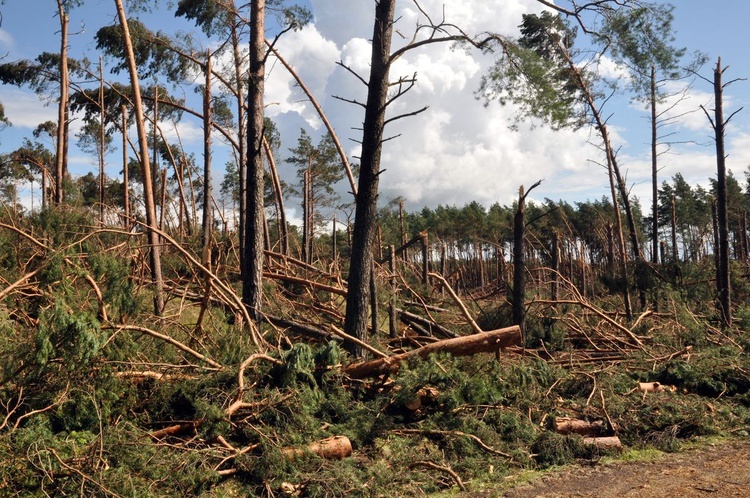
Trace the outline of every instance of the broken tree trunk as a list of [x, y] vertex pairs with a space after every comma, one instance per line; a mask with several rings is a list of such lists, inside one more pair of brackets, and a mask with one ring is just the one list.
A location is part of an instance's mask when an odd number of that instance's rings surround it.
[[380, 359], [348, 365], [343, 372], [352, 378], [366, 378], [396, 372], [400, 367], [401, 363], [415, 357], [426, 358], [430, 353], [446, 352], [456, 356], [466, 356], [486, 352], [495, 352], [503, 348], [520, 345], [521, 341], [520, 328], [516, 325], [506, 328], [449, 339], [432, 343], [408, 352]]

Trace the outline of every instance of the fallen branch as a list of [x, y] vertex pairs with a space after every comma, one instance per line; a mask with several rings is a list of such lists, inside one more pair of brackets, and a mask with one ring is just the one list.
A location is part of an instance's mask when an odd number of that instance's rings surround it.
[[495, 352], [503, 348], [521, 344], [521, 334], [519, 326], [515, 325], [502, 329], [434, 342], [408, 352], [384, 358], [349, 365], [344, 368], [344, 373], [352, 378], [366, 378], [396, 372], [403, 362], [416, 357], [425, 358], [432, 353], [446, 352], [456, 356], [467, 356], [484, 352]]
[[144, 371], [119, 371], [114, 373], [114, 377], [130, 379], [134, 381], [142, 381], [148, 379], [159, 381], [192, 380], [196, 379], [197, 377], [185, 374], [169, 374], [156, 371], [142, 370]]
[[109, 328], [116, 328], [116, 333], [122, 330], [128, 330], [140, 332], [162, 340], [193, 356], [199, 360], [204, 362], [217, 369], [221, 370], [225, 369], [222, 365], [200, 353], [194, 350], [188, 346], [168, 336], [144, 327], [132, 325], [123, 325]]
[[190, 431], [194, 431], [204, 422], [204, 418], [198, 420], [185, 422], [174, 424], [152, 432], [148, 434], [152, 439], [158, 440], [168, 436], [175, 436]]
[[225, 413], [230, 417], [240, 409], [249, 405], [243, 401], [243, 396], [246, 389], [244, 377], [245, 371], [252, 362], [261, 359], [272, 363], [276, 365], [280, 365], [282, 364], [281, 360], [272, 357], [261, 353], [257, 353], [249, 356], [240, 366], [238, 372], [238, 393], [234, 402], [226, 409]]
[[329, 333], [317, 328], [308, 325], [293, 321], [280, 317], [263, 313], [263, 318], [269, 323], [276, 326], [288, 329], [297, 334], [317, 340], [330, 340], [335, 338]]
[[449, 467], [445, 466], [441, 466], [433, 462], [429, 461], [417, 461], [410, 464], [410, 468], [421, 467], [426, 467], [446, 473], [452, 478], [457, 485], [462, 491], [466, 491], [466, 488], [461, 479], [459, 475]]
[[267, 344], [261, 335], [255, 323], [252, 319], [247, 308], [241, 299], [231, 287], [207, 268], [195, 257], [191, 254], [178, 243], [168, 234], [162, 231], [152, 227], [145, 227], [150, 230], [154, 230], [159, 235], [206, 275], [215, 283], [219, 291], [224, 294], [227, 302], [233, 304], [237, 312], [241, 314], [250, 331], [251, 339], [256, 347], [260, 350], [266, 349]]
[[409, 325], [413, 325], [415, 323], [429, 332], [433, 330], [440, 333], [445, 338], [454, 338], [459, 336], [457, 334], [431, 320], [399, 308], [394, 309], [399, 315], [401, 321]]
[[440, 275], [436, 273], [429, 273], [428, 275], [433, 278], [439, 280], [443, 286], [459, 307], [462, 313], [467, 320], [471, 326], [475, 333], [479, 333], [483, 332], [479, 326], [475, 321], [464, 304], [446, 280]]
[[333, 332], [344, 339], [358, 345], [374, 354], [375, 355], [381, 358], [388, 358], [388, 355], [373, 347], [357, 338], [345, 333], [344, 331], [338, 328], [333, 325], [329, 326]]
[[275, 279], [307, 286], [342, 296], [347, 296], [347, 290], [329, 285], [320, 283], [307, 279], [284, 274], [274, 272], [264, 271], [262, 276], [265, 278]]
[[396, 429], [389, 432], [396, 434], [410, 434], [433, 435], [438, 435], [443, 436], [450, 435], [464, 437], [471, 439], [479, 446], [486, 451], [512, 460], [512, 455], [495, 449], [487, 445], [478, 437], [472, 434], [459, 431], [426, 430], [419, 429]]

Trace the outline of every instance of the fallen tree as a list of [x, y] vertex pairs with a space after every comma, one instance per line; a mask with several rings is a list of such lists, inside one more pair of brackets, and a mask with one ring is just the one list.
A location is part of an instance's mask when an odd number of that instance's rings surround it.
[[467, 356], [485, 352], [496, 352], [503, 348], [521, 345], [521, 335], [520, 328], [515, 325], [510, 327], [434, 342], [408, 352], [374, 360], [352, 364], [345, 367], [343, 372], [350, 377], [359, 379], [397, 372], [403, 362], [416, 357], [425, 358], [431, 353], [446, 352], [456, 356]]

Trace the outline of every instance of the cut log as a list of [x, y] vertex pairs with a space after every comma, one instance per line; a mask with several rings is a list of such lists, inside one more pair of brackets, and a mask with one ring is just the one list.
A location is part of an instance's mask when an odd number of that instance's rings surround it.
[[606, 437], [587, 437], [583, 439], [583, 444], [589, 446], [593, 446], [600, 449], [607, 450], [613, 450], [622, 451], [622, 445], [619, 437], [615, 436], [608, 436]]
[[285, 448], [281, 450], [286, 459], [293, 460], [310, 453], [316, 454], [322, 458], [331, 459], [342, 459], [348, 457], [352, 452], [352, 448], [350, 440], [345, 436], [335, 436], [316, 442], [310, 444], [302, 448]]
[[435, 387], [425, 387], [420, 389], [419, 389], [413, 398], [404, 404], [406, 408], [412, 411], [416, 411], [424, 405], [430, 404], [436, 400], [440, 393]]
[[590, 422], [585, 420], [576, 419], [568, 417], [557, 417], [554, 419], [553, 426], [555, 432], [565, 435], [572, 434], [576, 434], [584, 436], [601, 436], [606, 433], [607, 429], [605, 421], [601, 420], [598, 420]]
[[344, 373], [353, 378], [358, 379], [396, 372], [400, 367], [401, 363], [415, 357], [426, 358], [430, 353], [446, 352], [456, 356], [467, 356], [485, 352], [495, 352], [503, 348], [520, 345], [521, 341], [520, 328], [516, 325], [506, 328], [438, 341], [408, 352], [384, 358], [349, 365], [344, 368]]
[[642, 393], [663, 392], [675, 392], [677, 387], [670, 385], [663, 385], [658, 382], [640, 382], [638, 388]]

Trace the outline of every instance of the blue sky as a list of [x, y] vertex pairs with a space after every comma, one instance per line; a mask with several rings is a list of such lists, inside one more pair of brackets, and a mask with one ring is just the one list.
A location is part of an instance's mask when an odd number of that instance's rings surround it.
[[[484, 205], [512, 203], [519, 185], [545, 180], [534, 192], [536, 199], [551, 198], [573, 202], [604, 197], [609, 191], [605, 170], [596, 164], [602, 159], [589, 130], [555, 133], [542, 128], [513, 132], [508, 129], [513, 110], [493, 103], [486, 107], [474, 98], [480, 77], [491, 61], [488, 57], [436, 46], [409, 53], [394, 67], [393, 74], [418, 74], [418, 86], [392, 110], [395, 114], [429, 105], [429, 110], [417, 117], [398, 121], [386, 134], [401, 136], [384, 147], [381, 200], [404, 196], [410, 209], [447, 204], [461, 205], [475, 200]], [[364, 100], [362, 84], [335, 64], [342, 60], [366, 76], [369, 57], [367, 41], [371, 34], [372, 2], [352, 2], [348, 0], [311, 0], [315, 22], [300, 32], [290, 34], [277, 45], [282, 54], [295, 66], [324, 107], [351, 156], [357, 155], [357, 128], [362, 120], [361, 109], [332, 98], [334, 94]], [[700, 74], [710, 78], [718, 56], [729, 68], [724, 77], [730, 79], [750, 77], [750, 65], [744, 40], [750, 5], [746, 0], [675, 0], [677, 44], [707, 53], [710, 61]], [[53, 0], [7, 0], [0, 8], [4, 20], [0, 29], [0, 53], [9, 61], [34, 57], [43, 51], [58, 51], [56, 5]], [[614, 98], [605, 108], [628, 182], [644, 207], [650, 204], [650, 158], [648, 154], [648, 125], [644, 112], [624, 97]], [[702, 142], [674, 146], [671, 153], [661, 157], [661, 178], [666, 179], [680, 171], [690, 182], [706, 184], [715, 173], [715, 159], [710, 127], [702, 110], [681, 118], [673, 130], [674, 140]], [[439, 17], [445, 5], [446, 19], [470, 30], [514, 31], [522, 13], [538, 11], [540, 5], [533, 0], [424, 0], [421, 5]], [[271, 67], [267, 88], [267, 114], [275, 120], [282, 133], [282, 151], [295, 146], [301, 126], [315, 136], [323, 130], [311, 107], [278, 64]], [[31, 92], [0, 85], [0, 98], [13, 125], [0, 133], [0, 152], [8, 152], [40, 122], [55, 118], [55, 105], [46, 106]], [[745, 109], [734, 117], [727, 134], [728, 166], [741, 181], [750, 158], [750, 82], [738, 81], [726, 89], [726, 115], [745, 105]], [[70, 55], [98, 59], [93, 37], [98, 28], [116, 21], [112, 0], [89, 0], [71, 12]], [[161, 9], [143, 18], [153, 30], [199, 32], [183, 19], [175, 19], [164, 0], [160, 1]], [[698, 110], [701, 103], [712, 109], [710, 83], [696, 79], [689, 99], [679, 105], [682, 110]], [[200, 161], [201, 123], [187, 116], [179, 126], [179, 134], [186, 148], [194, 147]], [[399, 32], [408, 33], [418, 17], [410, 1], [399, 2]], [[70, 171], [77, 175], [94, 169], [93, 160], [72, 149]], [[121, 154], [118, 150], [108, 157], [107, 175], [118, 175]], [[217, 143], [214, 169], [220, 172], [228, 149]], [[281, 164], [281, 175], [289, 184], [298, 181], [290, 166]], [[347, 186], [342, 183], [340, 191], [346, 197]]]

